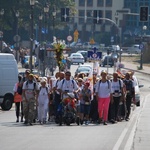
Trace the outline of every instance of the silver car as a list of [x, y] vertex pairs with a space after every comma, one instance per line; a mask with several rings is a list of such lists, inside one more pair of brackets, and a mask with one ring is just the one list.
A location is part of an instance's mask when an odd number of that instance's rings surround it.
[[70, 60], [71, 64], [78, 63], [76, 64], [81, 64], [79, 63], [84, 64], [85, 61], [83, 55], [79, 53], [72, 53], [68, 59]]

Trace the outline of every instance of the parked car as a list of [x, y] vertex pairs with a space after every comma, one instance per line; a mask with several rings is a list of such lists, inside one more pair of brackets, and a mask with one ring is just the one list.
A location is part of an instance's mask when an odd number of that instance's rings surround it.
[[100, 65], [104, 67], [106, 66], [104, 65], [110, 65], [111, 67], [114, 66], [114, 60], [112, 56], [106, 55], [102, 58], [101, 64]]
[[76, 52], [82, 54], [82, 55], [84, 58], [84, 59], [86, 63], [87, 59], [88, 52], [83, 50], [81, 50], [79, 51]]
[[135, 96], [136, 106], [140, 106], [140, 88], [144, 86], [143, 85], [139, 85], [139, 83], [137, 78], [134, 74], [133, 77], [133, 78], [135, 90]]
[[119, 57], [118, 53], [117, 52], [113, 52], [111, 55], [111, 56], [113, 59], [113, 60], [117, 61]]
[[92, 71], [92, 67], [89, 65], [82, 65], [78, 66], [78, 67], [75, 72], [75, 74], [83, 73], [88, 74]]
[[134, 44], [136, 45], [132, 45], [132, 46], [128, 48], [126, 52], [129, 54], [140, 54], [141, 53], [141, 49], [140, 49], [138, 44]]
[[70, 60], [71, 64], [78, 63], [76, 64], [81, 64], [79, 63], [84, 64], [85, 60], [84, 62], [84, 56], [83, 58], [82, 54], [78, 53], [73, 53], [70, 55], [71, 56], [67, 58]]

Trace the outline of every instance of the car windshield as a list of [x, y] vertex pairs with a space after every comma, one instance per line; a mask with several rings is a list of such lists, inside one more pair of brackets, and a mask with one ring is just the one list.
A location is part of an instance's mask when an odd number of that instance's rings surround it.
[[85, 67], [81, 67], [77, 69], [77, 70], [81, 72], [82, 71], [90, 71], [92, 69]]
[[71, 55], [71, 57], [81, 57], [83, 55], [79, 54], [75, 54]]

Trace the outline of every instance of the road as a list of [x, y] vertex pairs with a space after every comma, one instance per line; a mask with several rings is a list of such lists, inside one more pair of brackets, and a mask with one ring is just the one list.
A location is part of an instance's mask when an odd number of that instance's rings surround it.
[[[70, 126], [59, 126], [53, 123], [47, 123], [46, 125], [42, 125], [36, 124], [32, 126], [24, 126], [23, 123], [16, 123], [15, 110], [14, 106], [10, 111], [0, 111], [0, 146], [1, 150], [14, 150], [18, 149], [25, 150], [49, 150], [47, 149], [56, 150], [71, 150], [69, 149], [76, 150], [124, 150], [122, 149], [128, 150], [132, 148], [136, 150], [137, 146], [133, 148], [133, 144], [135, 145], [139, 142], [134, 136], [139, 133], [136, 132], [137, 127], [137, 123], [141, 118], [140, 114], [144, 106], [144, 102], [150, 98], [148, 95], [150, 86], [148, 84], [150, 80], [149, 76], [143, 75], [138, 73], [135, 75], [139, 78], [139, 83], [145, 85], [141, 90], [141, 107], [137, 108], [133, 111], [129, 122], [124, 121], [116, 124], [109, 124], [105, 126], [101, 124], [99, 125], [92, 124], [88, 125], [78, 126], [75, 123]], [[73, 74], [77, 66], [73, 65], [71, 68]], [[112, 70], [114, 69], [109, 69]]]

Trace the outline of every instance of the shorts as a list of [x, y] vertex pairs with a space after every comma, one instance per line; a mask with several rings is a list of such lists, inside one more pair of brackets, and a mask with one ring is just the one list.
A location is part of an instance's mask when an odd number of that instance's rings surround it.
[[90, 113], [90, 105], [80, 104], [80, 113], [82, 113], [86, 115], [89, 115]]

